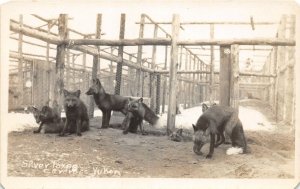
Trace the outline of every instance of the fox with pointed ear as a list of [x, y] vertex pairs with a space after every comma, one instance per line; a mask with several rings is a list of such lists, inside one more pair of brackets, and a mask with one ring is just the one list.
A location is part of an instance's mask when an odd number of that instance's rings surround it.
[[60, 136], [64, 136], [67, 130], [70, 133], [76, 132], [77, 135], [80, 136], [82, 135], [81, 132], [89, 130], [89, 119], [86, 106], [85, 105], [80, 99], [80, 95], [81, 91], [79, 90], [78, 90], [74, 92], [70, 92], [64, 89], [63, 91], [64, 95], [64, 107], [66, 115], [66, 121], [63, 129], [61, 133], [60, 132]]
[[[194, 133], [194, 143], [193, 150], [197, 155], [202, 155], [201, 150], [204, 144], [208, 142], [210, 137], [210, 143], [209, 154], [207, 154], [206, 158], [211, 158], [214, 152], [214, 148], [225, 142], [224, 134], [224, 130], [230, 138], [232, 142], [232, 146], [235, 147], [241, 148], [243, 153], [247, 153], [247, 146], [246, 139], [244, 133], [242, 124], [238, 117], [238, 111], [231, 107], [215, 105], [206, 110], [199, 118], [195, 126], [193, 123]], [[215, 144], [215, 135], [221, 135], [221, 140]]]

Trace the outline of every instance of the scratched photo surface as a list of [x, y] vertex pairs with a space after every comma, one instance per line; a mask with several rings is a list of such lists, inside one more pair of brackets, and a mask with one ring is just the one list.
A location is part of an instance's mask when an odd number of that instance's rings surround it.
[[48, 11], [36, 13], [14, 14], [9, 19], [8, 110], [6, 127], [8, 131], [7, 166], [7, 177], [77, 177], [108, 178], [146, 177], [157, 178], [271, 178], [276, 179], [295, 178], [295, 63], [296, 15], [290, 5], [275, 3], [270, 10], [265, 6], [251, 4], [225, 7], [226, 11], [222, 11], [220, 6], [209, 4], [206, 10], [198, 3], [190, 9], [184, 9], [176, 14], [171, 11], [144, 12], [136, 10], [117, 13], [107, 11], [91, 13], [87, 11], [79, 14], [72, 12], [65, 14]]

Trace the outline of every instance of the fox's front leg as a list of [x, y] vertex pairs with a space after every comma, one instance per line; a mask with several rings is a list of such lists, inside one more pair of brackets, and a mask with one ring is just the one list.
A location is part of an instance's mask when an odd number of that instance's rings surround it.
[[77, 119], [76, 122], [76, 130], [77, 136], [82, 136], [81, 131], [81, 126], [82, 122], [81, 119]]
[[58, 135], [60, 136], [64, 136], [69, 124], [69, 123], [68, 119], [66, 119], [62, 132]]
[[208, 159], [212, 158], [213, 152], [214, 152], [215, 138], [215, 134], [211, 133], [210, 136], [210, 145], [209, 154], [205, 157]]
[[35, 133], [40, 133], [40, 132], [42, 128], [43, 122], [40, 123], [42, 124], [40, 124], [38, 129], [32, 132]]
[[128, 133], [131, 120], [132, 115], [129, 111], [123, 121], [122, 126], [122, 128], [124, 128], [123, 134], [127, 134]]
[[142, 134], [143, 135], [147, 135], [149, 133], [145, 132], [145, 131], [143, 127], [143, 123], [142, 120], [139, 124], [140, 130]]

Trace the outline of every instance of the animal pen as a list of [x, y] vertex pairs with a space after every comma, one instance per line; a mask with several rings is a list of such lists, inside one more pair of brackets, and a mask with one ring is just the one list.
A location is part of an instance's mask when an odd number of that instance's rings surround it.
[[[172, 22], [163, 22], [155, 21], [148, 15], [142, 14], [139, 21], [134, 24], [139, 24], [139, 36], [135, 39], [125, 39], [125, 29], [126, 14], [121, 14], [119, 39], [104, 39], [105, 31], [101, 31], [102, 13], [95, 16], [96, 32], [91, 34], [84, 34], [69, 27], [69, 23], [73, 20], [65, 14], [60, 14], [57, 19], [49, 19], [36, 15], [27, 15], [42, 22], [39, 27], [33, 27], [23, 22], [23, 16], [19, 15], [19, 20], [10, 20], [11, 40], [17, 43], [18, 49], [10, 50], [9, 85], [9, 111], [21, 109], [30, 105], [40, 106], [51, 103], [56, 100], [61, 104], [61, 90], [65, 88], [71, 90], [80, 89], [82, 93], [81, 97], [88, 106], [90, 116], [93, 117], [94, 106], [94, 100], [84, 94], [91, 84], [92, 78], [99, 78], [107, 92], [125, 96], [144, 97], [149, 98], [151, 108], [157, 113], [168, 112], [168, 128], [174, 131], [175, 125], [176, 106], [181, 103], [185, 109], [198, 105], [204, 101], [218, 101], [222, 105], [227, 105], [238, 108], [239, 99], [248, 98], [257, 98], [269, 103], [278, 121], [284, 121], [293, 125], [295, 118], [294, 110], [295, 98], [295, 81], [294, 76], [295, 54], [295, 15], [283, 15], [280, 22], [254, 22], [253, 18], [244, 22], [208, 22], [200, 21], [180, 22], [180, 15], [173, 15]], [[215, 39], [214, 32], [215, 27], [224, 26], [237, 26], [248, 25], [250, 30], [258, 26], [277, 26], [279, 30], [268, 38], [247, 38]], [[245, 52], [256, 52], [262, 51], [269, 53], [265, 60], [256, 63], [263, 65], [263, 69], [258, 71], [253, 70], [239, 71], [239, 54]], [[209, 30], [197, 32], [209, 32], [210, 38], [206, 39], [180, 40], [180, 33], [192, 25], [203, 25], [208, 26]], [[26, 46], [43, 49], [44, 54], [25, 53], [22, 49]], [[144, 37], [146, 27], [153, 29], [152, 38]], [[144, 57], [144, 49], [151, 47], [151, 57]], [[138, 47], [136, 52], [125, 52], [128, 46]], [[157, 58], [158, 53], [164, 54], [164, 62], [158, 62]], [[87, 65], [87, 56], [93, 56], [92, 66]], [[56, 56], [50, 56], [50, 51], [56, 51]], [[202, 60], [204, 56], [209, 57], [209, 61]], [[167, 32], [166, 27], [171, 27], [171, 32]], [[196, 53], [199, 49], [205, 53]], [[248, 60], [249, 65], [254, 63]], [[104, 62], [108, 66], [102, 66]]]

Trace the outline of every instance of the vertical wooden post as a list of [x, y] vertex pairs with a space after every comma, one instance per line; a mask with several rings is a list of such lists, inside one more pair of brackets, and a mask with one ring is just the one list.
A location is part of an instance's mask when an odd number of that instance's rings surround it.
[[[109, 64], [110, 70], [110, 83], [114, 83], [114, 72], [113, 61], [110, 61], [110, 66]], [[113, 54], [115, 49], [112, 47], [111, 48], [111, 54]], [[110, 91], [113, 91], [113, 86], [114, 88], [113, 84], [111, 87], [110, 85]]]
[[161, 81], [161, 75], [159, 74], [157, 74], [157, 78], [156, 93], [156, 107], [155, 111], [157, 115], [158, 114], [160, 113], [160, 97]]
[[[196, 76], [194, 72], [192, 75], [193, 79], [192, 88], [192, 100], [193, 106], [196, 104], [195, 99], [195, 94], [196, 96], [195, 89], [196, 83], [195, 85], [196, 78], [195, 80]], [[197, 69], [196, 68], [196, 55], [192, 56], [194, 57], [193, 62], [193, 70]]]
[[[122, 73], [122, 63], [120, 62], [117, 63], [116, 79], [115, 94], [120, 95], [121, 89]], [[121, 14], [120, 29], [119, 39], [124, 39], [125, 31], [125, 18], [126, 20], [125, 14]], [[119, 46], [118, 52], [118, 56], [123, 62], [123, 46]]]
[[171, 54], [170, 74], [169, 85], [169, 98], [168, 109], [167, 128], [168, 135], [170, 132], [174, 131], [175, 127], [176, 106], [176, 99], [177, 79], [178, 59], [178, 47], [177, 42], [179, 33], [180, 23], [179, 15], [174, 13], [172, 23], [172, 33]]
[[68, 88], [70, 85], [70, 70], [71, 72], [70, 65], [70, 51], [68, 48], [66, 51], [66, 64], [67, 62], [66, 71], [66, 79], [65, 84]]
[[220, 81], [220, 105], [229, 106], [230, 104], [230, 60], [230, 52], [231, 47], [227, 45], [225, 46], [220, 46], [220, 75], [219, 73]]
[[[64, 88], [64, 83], [63, 78], [64, 80], [65, 59], [65, 47], [67, 47], [63, 44], [59, 44], [61, 45], [57, 45], [56, 64], [56, 73], [55, 71], [56, 76], [56, 80], [54, 88], [54, 98], [59, 105], [59, 111], [61, 111], [62, 99], [61, 97], [62, 91]], [[68, 15], [66, 14], [60, 14], [58, 20], [58, 32], [61, 39], [67, 39], [68, 37], [68, 31], [67, 27], [68, 23]]]
[[[166, 94], [167, 81], [167, 77], [164, 77], [163, 89], [163, 93], [162, 106], [162, 113], [166, 112], [165, 111], [165, 108]], [[164, 70], [168, 69], [167, 68], [168, 54], [168, 46], [165, 46], [165, 57], [164, 66]], [[167, 35], [166, 36], [167, 38]]]
[[[135, 74], [135, 70], [133, 68], [129, 67], [128, 68], [128, 81], [129, 79], [128, 83], [128, 87], [130, 91], [130, 95], [133, 96], [136, 94], [134, 82], [135, 80], [134, 76]], [[129, 55], [129, 60], [131, 63], [132, 59], [132, 55]]]
[[[214, 59], [215, 61], [214, 54], [214, 47], [212, 44], [210, 47], [211, 54], [210, 52], [211, 56], [210, 65], [210, 76], [209, 80], [210, 78], [209, 94], [209, 100], [211, 104], [214, 100], [214, 85], [215, 81], [214, 76]], [[210, 24], [210, 39], [214, 39], [214, 24]]]
[[[189, 107], [188, 103], [190, 102], [188, 102], [189, 84], [188, 82], [185, 82], [184, 87], [184, 109], [188, 108]], [[185, 52], [185, 70], [188, 70], [188, 53], [186, 49]], [[184, 76], [187, 78], [187, 75]]]
[[[156, 108], [155, 102], [157, 101], [154, 99], [158, 97], [155, 94], [155, 78], [154, 80], [155, 75], [154, 74], [150, 74], [149, 73], [150, 77], [150, 107], [153, 111], [155, 106]], [[152, 55], [152, 61], [151, 68], [154, 69], [155, 69], [156, 63], [156, 49], [157, 49], [155, 45], [153, 46]], [[154, 25], [154, 32], [153, 37], [156, 38], [157, 38], [158, 26], [156, 25]]]
[[[193, 107], [192, 106], [192, 83], [190, 82], [188, 82], [189, 87], [188, 94], [189, 92], [188, 96], [189, 98], [188, 97], [189, 101], [189, 108]], [[189, 70], [192, 70], [192, 55], [193, 54], [189, 53]], [[189, 74], [188, 75], [189, 80], [191, 80], [192, 76], [193, 75]]]
[[[48, 95], [47, 94], [48, 102], [48, 106], [51, 106], [52, 108], [53, 103], [52, 105], [53, 97], [53, 93], [51, 92], [55, 91], [53, 89], [53, 84], [52, 86], [53, 80], [51, 76], [52, 71], [51, 62], [49, 60], [50, 45], [51, 44], [47, 42], [46, 45], [46, 55], [47, 69], [46, 67], [47, 73], [47, 85], [46, 83], [47, 87]], [[50, 29], [51, 27], [49, 22], [48, 21], [47, 32], [48, 36], [50, 33]], [[32, 94], [33, 95], [34, 90], [31, 91], [33, 91]], [[33, 90], [33, 85], [32, 88]]]
[[239, 108], [239, 46], [237, 45], [232, 45], [231, 48], [231, 57], [230, 82], [230, 106], [238, 110]]
[[[23, 82], [24, 84], [23, 77], [23, 52], [22, 54], [23, 48], [22, 49], [23, 43], [23, 34], [21, 33], [19, 33], [18, 46], [18, 51], [19, 57], [20, 57], [18, 61], [18, 86], [19, 102], [22, 107], [23, 103]], [[23, 15], [19, 15], [19, 19], [20, 27], [24, 26], [23, 25]]]
[[[136, 80], [137, 88], [136, 86], [137, 92], [137, 96], [140, 96], [141, 84], [141, 70], [136, 70], [136, 74], [137, 82]], [[143, 38], [144, 34], [144, 28], [145, 16], [143, 13], [141, 16], [140, 24], [139, 37], [140, 39]], [[140, 45], [138, 46], [137, 59], [137, 65], [138, 63], [141, 67], [142, 65], [142, 45]]]
[[[285, 80], [287, 81], [286, 84], [286, 99], [285, 103], [286, 109], [286, 115], [285, 119], [288, 123], [293, 124], [295, 123], [295, 93], [296, 84], [294, 74], [296, 58], [295, 57], [295, 47], [293, 46], [288, 46], [287, 48], [286, 46], [287, 55], [287, 59], [286, 57], [287, 63], [286, 76]], [[289, 36], [287, 38], [296, 40], [295, 39], [296, 15], [289, 15], [289, 24], [288, 31], [287, 31]]]
[[[97, 78], [97, 74], [99, 67], [100, 63], [100, 59], [99, 55], [94, 55], [93, 58], [92, 79], [92, 80]], [[96, 23], [96, 33], [95, 38], [100, 39], [101, 37], [101, 32], [102, 18], [102, 14], [97, 14]], [[94, 117], [94, 100], [93, 96], [90, 96], [89, 103], [89, 109], [88, 113], [89, 117], [90, 118]], [[97, 45], [98, 52], [100, 51], [100, 47], [98, 46]]]
[[[200, 87], [200, 101], [203, 102], [204, 101], [203, 90], [204, 92], [204, 87], [202, 84]], [[203, 82], [203, 75], [204, 74], [200, 73], [200, 82]], [[203, 71], [203, 64], [201, 61], [200, 66], [200, 70]]]

